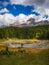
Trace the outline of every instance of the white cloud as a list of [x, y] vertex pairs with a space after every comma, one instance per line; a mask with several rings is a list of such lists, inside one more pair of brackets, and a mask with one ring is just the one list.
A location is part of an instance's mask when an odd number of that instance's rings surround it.
[[34, 10], [32, 12], [34, 11], [39, 13], [41, 15], [47, 14], [45, 12], [45, 8], [39, 7], [41, 6], [36, 6]]
[[34, 4], [40, 6], [49, 8], [49, 0], [10, 0], [11, 4], [17, 4], [26, 5], [24, 6], [29, 5], [33, 5]]
[[3, 25], [9, 25], [15, 22], [16, 22], [16, 24], [28, 23], [27, 22], [27, 20], [30, 18], [34, 18], [35, 19], [35, 23], [36, 22], [43, 20], [49, 20], [49, 16], [47, 19], [42, 17], [41, 15], [38, 16], [31, 14], [27, 16], [23, 14], [20, 14], [17, 16], [16, 17], [11, 14], [6, 13], [3, 15], [0, 14], [0, 26]]
[[26, 0], [10, 0], [11, 4], [24, 4], [24, 1]]
[[0, 26], [3, 25], [8, 25], [14, 22], [14, 16], [11, 14], [5, 13], [7, 14], [1, 15], [0, 13]]
[[44, 19], [42, 15], [38, 15], [40, 16], [37, 16], [36, 22], [38, 22], [42, 20], [47, 20], [45, 17]]
[[0, 13], [5, 13], [10, 12], [5, 8], [3, 9], [2, 10], [1, 8]]
[[27, 18], [27, 15], [21, 14], [19, 14], [19, 15], [15, 17], [15, 21], [19, 24], [25, 23]]
[[12, 4], [16, 4], [17, 6], [17, 4], [21, 5], [19, 4], [27, 6], [28, 5], [32, 6], [33, 4], [45, 7], [48, 7], [49, 9], [48, 4], [49, 6], [49, 0], [8, 0], [11, 2], [8, 2], [4, 1], [4, 2], [0, 1], [1, 2], [2, 2], [2, 4], [6, 6], [7, 5], [10, 3]]
[[11, 24], [15, 22], [18, 24], [21, 24], [26, 22], [27, 16], [23, 14], [20, 14], [17, 16], [16, 17], [11, 14], [6, 13], [3, 15], [0, 14], [0, 26], [3, 25], [7, 25]]
[[14, 23], [15, 22], [18, 24], [26, 23], [29, 18], [35, 18], [35, 15], [29, 14], [31, 15], [26, 16], [28, 15], [20, 14], [17, 16], [16, 17], [11, 14], [6, 13], [3, 15], [0, 14], [0, 25], [4, 25], [2, 24], [7, 25]]
[[11, 4], [17, 4], [15, 5], [20, 4], [25, 6], [29, 5], [30, 6], [34, 5], [35, 7], [35, 11], [39, 13], [40, 15], [44, 16], [45, 15], [49, 15], [49, 0], [10, 0]]
[[34, 14], [31, 14], [27, 16], [28, 20], [30, 18], [34, 18], [38, 17]]
[[[5, 6], [9, 4], [17, 4], [15, 5], [19, 4], [20, 6], [20, 4], [25, 6], [29, 5], [30, 6], [34, 5], [35, 6], [35, 10], [42, 15], [48, 14], [49, 16], [49, 0], [10, 0], [10, 2], [3, 1], [5, 2], [0, 1], [0, 3], [1, 3]], [[14, 9], [16, 9], [15, 6]]]
[[30, 18], [34, 18], [37, 23], [38, 18], [39, 17], [33, 14], [28, 15], [28, 16], [23, 14], [19, 14], [19, 15], [15, 17], [15, 22], [18, 24], [27, 23], [27, 20]]
[[45, 9], [45, 12], [48, 16], [49, 14], [49, 9]]
[[34, 11], [40, 14], [39, 16], [43, 17], [42, 18], [46, 15], [48, 15], [49, 17], [49, 9], [47, 8], [43, 8], [39, 6], [36, 6], [34, 10], [31, 11], [34, 12]]
[[[35, 20], [36, 22], [42, 20], [46, 20], [46, 18], [43, 18], [44, 15], [48, 15], [49, 17], [49, 4], [49, 0], [10, 0], [11, 5], [12, 4], [17, 4], [15, 5], [19, 4], [20, 6], [20, 4], [25, 6], [29, 5], [30, 6], [34, 5], [35, 6], [35, 10], [33, 10], [37, 12], [41, 15], [38, 16], [31, 14], [27, 16], [28, 15], [20, 14], [17, 16], [16, 17], [9, 13], [6, 12], [10, 12], [5, 8], [0, 10], [0, 13], [6, 13], [3, 15], [0, 14], [0, 25], [5, 24], [3, 25], [8, 25], [14, 22], [17, 22], [17, 24], [25, 23], [27, 19], [31, 18], [35, 18]], [[3, 2], [3, 4], [0, 0], [0, 4], [1, 3], [5, 6], [9, 4], [9, 2]], [[49, 18], [48, 16], [47, 20], [49, 20]], [[13, 8], [17, 9], [14, 7], [13, 7]]]
[[4, 25], [3, 19], [3, 15], [0, 15], [0, 27], [3, 23]]

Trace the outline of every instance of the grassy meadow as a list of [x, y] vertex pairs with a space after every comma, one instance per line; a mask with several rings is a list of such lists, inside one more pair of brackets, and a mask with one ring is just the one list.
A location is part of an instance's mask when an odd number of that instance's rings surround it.
[[[41, 49], [37, 48], [39, 49], [27, 48], [16, 48], [8, 47], [8, 50], [7, 50], [5, 45], [3, 44], [8, 41], [12, 41], [13, 40], [15, 43], [16, 39], [6, 39], [8, 40], [1, 40], [0, 43], [1, 41], [0, 46], [0, 65], [49, 65], [49, 48]], [[30, 42], [31, 40], [31, 42], [36, 40], [37, 41], [39, 40], [35, 39], [33, 40], [29, 39]], [[20, 39], [19, 41], [17, 38], [17, 41], [23, 42], [24, 41]], [[24, 52], [23, 53], [23, 51], [24, 51]]]
[[[5, 53], [6, 52], [5, 50], [3, 51], [1, 52], [1, 49], [0, 52], [0, 65], [49, 65], [49, 49], [35, 49], [29, 48], [31, 49], [27, 48], [21, 48], [23, 49], [19, 48], [21, 49], [16, 48], [18, 49], [10, 48], [12, 49], [8, 49], [10, 50], [10, 54]], [[17, 50], [25, 50], [25, 53], [22, 53]], [[2, 52], [4, 52], [3, 54]], [[16, 53], [16, 51], [17, 51], [17, 52]]]
[[[8, 43], [6, 42], [10, 43], [11, 42], [15, 44], [18, 43], [16, 44], [20, 43], [19, 44], [26, 42], [28, 43], [26, 44], [34, 44], [34, 43], [38, 45], [40, 43], [38, 42], [43, 43], [45, 44], [43, 45], [47, 45], [45, 46], [49, 45], [49, 25], [47, 26], [42, 26], [41, 28], [41, 26], [26, 28], [22, 28], [12, 27], [0, 28], [0, 32], [1, 30], [0, 35], [0, 65], [49, 65], [49, 48], [43, 48], [45, 49], [41, 48], [42, 49], [39, 48], [35, 49], [37, 48], [32, 49], [34, 48], [13, 48], [8, 46], [8, 49], [5, 45], [5, 43]], [[40, 42], [41, 41], [43, 42]]]

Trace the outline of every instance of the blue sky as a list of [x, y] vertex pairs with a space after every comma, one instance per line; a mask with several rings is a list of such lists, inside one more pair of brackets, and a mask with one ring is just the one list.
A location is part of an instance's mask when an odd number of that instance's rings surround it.
[[[11, 13], [16, 16], [16, 15], [20, 15], [18, 14], [22, 13], [26, 15], [32, 14], [32, 12], [30, 11], [34, 10], [34, 6], [26, 6], [26, 7], [22, 5], [7, 5], [7, 7], [6, 7], [9, 11]], [[33, 12], [33, 14], [34, 14], [34, 13]]]
[[[49, 6], [49, 2], [48, 2], [49, 0], [0, 0], [0, 10], [6, 8], [9, 11], [9, 13], [13, 14], [15, 16], [19, 15], [19, 14], [25, 14], [25, 15], [34, 14], [37, 15], [37, 16], [40, 15], [42, 13], [43, 14], [43, 11], [40, 10], [40, 8], [43, 10], [44, 8], [48, 8], [49, 9], [48, 5]], [[38, 9], [38, 7], [40, 7], [39, 10], [36, 11], [36, 9]], [[3, 15], [5, 12], [2, 13]], [[47, 2], [46, 5], [45, 2]], [[45, 15], [47, 15], [47, 13]], [[42, 11], [40, 12], [40, 11]], [[34, 5], [35, 4], [35, 5]], [[36, 7], [37, 6], [37, 7]], [[36, 8], [35, 7], [36, 7]], [[1, 13], [0, 14], [1, 14]]]
[[[36, 19], [36, 21], [39, 20], [45, 20], [45, 19], [49, 20], [49, 0], [0, 0], [0, 24], [8, 22], [9, 24], [10, 23], [12, 19], [12, 21], [15, 19], [21, 19], [19, 20], [23, 19], [22, 20], [26, 18], [32, 17]], [[9, 22], [8, 21], [9, 19]], [[4, 22], [3, 23], [3, 21], [4, 21]]]
[[[9, 2], [9, 0], [1, 0], [0, 6], [0, 10], [4, 8], [6, 8], [10, 11], [8, 12], [12, 14], [15, 16], [20, 14], [24, 14], [27, 15], [32, 14], [39, 15], [39, 13], [34, 11], [31, 11], [35, 9], [33, 5], [31, 6], [26, 6], [18, 4], [15, 4], [11, 5], [10, 3], [5, 6], [4, 5], [3, 3], [5, 2]], [[5, 12], [1, 13], [4, 14], [4, 13]]]

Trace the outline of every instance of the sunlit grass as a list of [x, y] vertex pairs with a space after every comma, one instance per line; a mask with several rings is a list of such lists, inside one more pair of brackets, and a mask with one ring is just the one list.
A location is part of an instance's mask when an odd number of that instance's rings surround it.
[[6, 39], [2, 39], [0, 40], [0, 44], [3, 43], [10, 42], [17, 43], [21, 43], [19, 44], [27, 42], [28, 44], [31, 43], [31, 44], [38, 43], [40, 41], [42, 41], [49, 42], [49, 40], [40, 40], [33, 38], [35, 39], [21, 39], [13, 38], [9, 39], [10, 38]]

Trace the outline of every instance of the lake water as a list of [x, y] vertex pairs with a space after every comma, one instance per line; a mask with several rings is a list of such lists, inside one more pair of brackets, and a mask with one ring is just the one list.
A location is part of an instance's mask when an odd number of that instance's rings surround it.
[[[29, 43], [25, 41], [25, 43], [21, 43], [24, 45], [22, 47], [25, 48], [49, 48], [49, 41], [44, 40], [40, 40], [38, 41], [34, 41], [31, 43]], [[21, 44], [19, 44], [16, 42], [17, 43], [11, 42], [6, 43], [11, 47], [16, 48], [21, 47], [21, 46]]]

